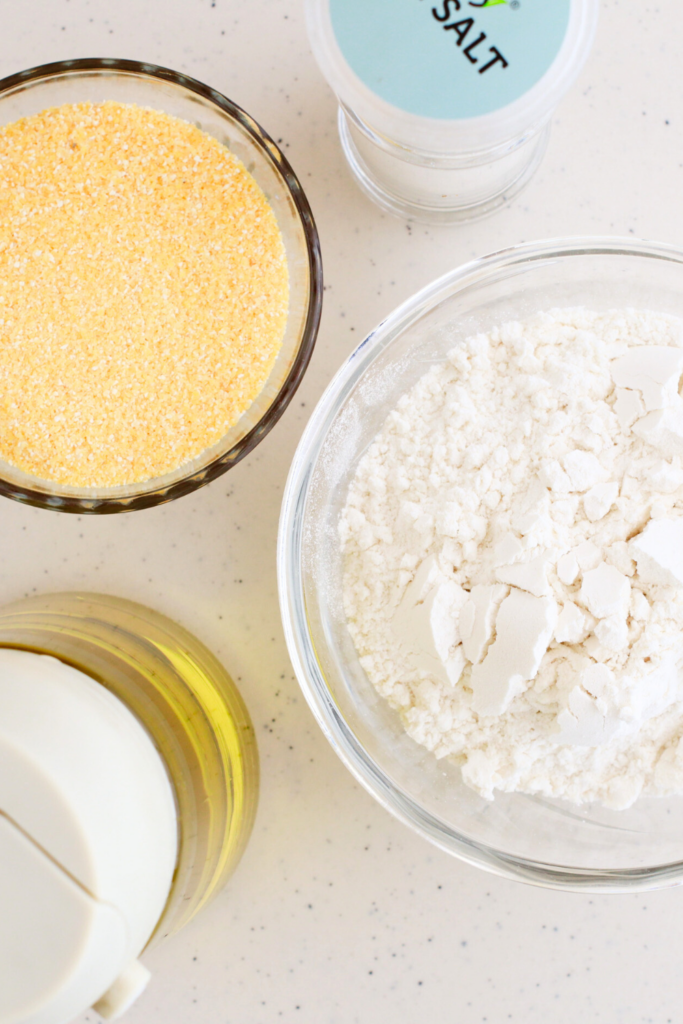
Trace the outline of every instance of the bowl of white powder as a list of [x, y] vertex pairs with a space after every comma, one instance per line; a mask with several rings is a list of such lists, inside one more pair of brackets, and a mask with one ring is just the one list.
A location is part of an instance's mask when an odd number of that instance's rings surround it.
[[332, 381], [312, 417], [293, 462], [283, 506], [279, 547], [281, 605], [289, 649], [303, 692], [329, 740], [352, 772], [384, 806], [443, 849], [492, 871], [544, 885], [600, 891], [650, 888], [683, 880], [683, 250], [620, 239], [579, 239], [523, 245], [483, 258], [449, 273], [399, 307], [362, 343]]

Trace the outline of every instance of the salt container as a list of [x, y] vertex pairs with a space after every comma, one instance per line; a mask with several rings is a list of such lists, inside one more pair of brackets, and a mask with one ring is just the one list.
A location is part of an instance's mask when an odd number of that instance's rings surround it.
[[494, 211], [514, 197], [533, 175], [545, 152], [553, 110], [577, 77], [590, 50], [597, 20], [599, 0], [307, 0], [307, 21], [312, 47], [320, 68], [339, 100], [338, 125], [342, 146], [351, 169], [362, 189], [382, 207], [398, 215], [433, 223], [466, 222]]

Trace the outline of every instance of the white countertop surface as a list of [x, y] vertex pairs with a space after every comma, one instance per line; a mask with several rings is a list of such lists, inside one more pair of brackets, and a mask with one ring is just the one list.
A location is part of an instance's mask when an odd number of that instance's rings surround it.
[[683, 244], [683, 6], [677, 1], [603, 0], [597, 41], [581, 78], [555, 115], [549, 150], [536, 177], [510, 208], [481, 223], [453, 228], [412, 227], [381, 212], [360, 194], [344, 164], [336, 133], [335, 103], [309, 52], [300, 0], [0, 0], [0, 75], [69, 57], [110, 56], [150, 61], [187, 72], [223, 92], [251, 113], [281, 143], [308, 194], [320, 230], [326, 278], [325, 308], [317, 348], [303, 385], [283, 419], [252, 455], [210, 486], [164, 507], [127, 515], [83, 518], [26, 508], [0, 498], [0, 601], [57, 589], [94, 589], [142, 601], [179, 620], [213, 649], [240, 684], [257, 730], [262, 764], [261, 800], [253, 837], [238, 871], [218, 899], [180, 934], [145, 957], [154, 981], [126, 1019], [132, 1024], [475, 1024], [589, 1024], [678, 1024], [682, 1018], [683, 890], [601, 897], [552, 892], [499, 879], [453, 860], [407, 830], [376, 804], [342, 766], [320, 732], [300, 695], [285, 648], [276, 595], [275, 552], [278, 511], [289, 462], [311, 409], [335, 369], [367, 332], [393, 307], [435, 277], [470, 258], [518, 242], [542, 237], [606, 233]]

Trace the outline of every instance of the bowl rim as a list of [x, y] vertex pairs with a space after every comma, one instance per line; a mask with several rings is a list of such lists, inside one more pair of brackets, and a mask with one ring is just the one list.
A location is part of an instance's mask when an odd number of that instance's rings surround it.
[[440, 276], [400, 304], [366, 336], [337, 371], [317, 403], [294, 454], [283, 496], [278, 533], [277, 566], [280, 607], [287, 647], [299, 685], [315, 719], [338, 756], [360, 784], [390, 813], [445, 852], [499, 876], [547, 888], [595, 893], [636, 892], [680, 884], [683, 880], [683, 860], [652, 867], [627, 869], [577, 868], [520, 857], [467, 837], [427, 810], [386, 777], [380, 765], [369, 755], [342, 716], [325, 683], [308, 629], [301, 560], [303, 527], [312, 472], [325, 439], [338, 411], [368, 365], [396, 336], [440, 302], [508, 267], [586, 255], [640, 256], [683, 265], [683, 247], [631, 238], [604, 236], [579, 236], [528, 242], [498, 250], [465, 263]]
[[121, 74], [167, 82], [195, 93], [219, 108], [241, 126], [284, 182], [299, 218], [305, 241], [309, 283], [308, 303], [298, 349], [288, 373], [274, 400], [254, 426], [228, 450], [207, 465], [172, 483], [137, 494], [107, 495], [104, 487], [96, 497], [42, 490], [37, 486], [19, 486], [0, 477], [0, 494], [20, 502], [42, 508], [81, 514], [106, 514], [138, 510], [162, 504], [187, 494], [217, 478], [251, 452], [279, 420], [300, 385], [313, 353], [322, 311], [323, 275], [320, 241], [312, 210], [301, 185], [286, 157], [268, 133], [238, 105], [218, 91], [190, 76], [152, 63], [116, 58], [78, 58], [44, 64], [21, 71], [0, 79], [0, 96], [40, 82], [76, 73]]

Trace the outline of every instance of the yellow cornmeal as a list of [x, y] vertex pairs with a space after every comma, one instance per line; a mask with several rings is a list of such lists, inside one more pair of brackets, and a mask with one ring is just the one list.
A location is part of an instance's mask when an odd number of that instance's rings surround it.
[[34, 475], [65, 484], [99, 487], [143, 481], [177, 468], [220, 439], [254, 400], [266, 381], [282, 341], [288, 309], [288, 278], [284, 245], [273, 213], [255, 180], [226, 148], [191, 124], [154, 110], [110, 102], [56, 107], [0, 129], [0, 458]]

